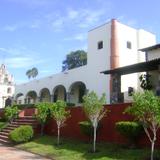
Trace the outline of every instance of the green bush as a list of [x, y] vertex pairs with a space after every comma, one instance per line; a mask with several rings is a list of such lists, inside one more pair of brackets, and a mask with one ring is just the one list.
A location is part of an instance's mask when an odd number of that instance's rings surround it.
[[0, 131], [5, 127], [6, 127], [8, 123], [6, 122], [0, 122]]
[[[89, 121], [81, 121], [83, 122], [79, 122], [79, 124], [81, 132], [87, 136], [92, 137], [94, 133], [94, 129], [91, 122]], [[98, 123], [97, 132], [98, 132], [101, 127], [100, 123], [99, 125]]]
[[35, 104], [17, 104], [17, 107], [20, 109], [31, 108], [35, 108]]
[[129, 141], [131, 143], [135, 144], [137, 139], [140, 135], [142, 133], [143, 129], [142, 125], [139, 124], [139, 123], [131, 121], [120, 121], [122, 122], [117, 122], [115, 126], [117, 131], [122, 135], [126, 137]]
[[27, 125], [23, 125], [19, 127], [10, 132], [9, 137], [12, 141], [17, 143], [26, 142], [30, 140], [33, 136], [33, 130], [31, 126]]
[[75, 103], [73, 103], [67, 102], [66, 105], [68, 107], [75, 107]]
[[5, 117], [8, 121], [12, 121], [13, 118], [17, 118], [18, 116], [19, 111], [17, 106], [13, 105], [14, 106], [9, 106], [5, 108], [4, 113]]

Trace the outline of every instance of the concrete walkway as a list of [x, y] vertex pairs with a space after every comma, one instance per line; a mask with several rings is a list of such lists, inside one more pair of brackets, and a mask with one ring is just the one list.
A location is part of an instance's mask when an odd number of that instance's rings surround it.
[[9, 147], [2, 144], [0, 144], [0, 160], [49, 160], [49, 159], [42, 157], [38, 155], [34, 154], [24, 151], [17, 149], [13, 147]]

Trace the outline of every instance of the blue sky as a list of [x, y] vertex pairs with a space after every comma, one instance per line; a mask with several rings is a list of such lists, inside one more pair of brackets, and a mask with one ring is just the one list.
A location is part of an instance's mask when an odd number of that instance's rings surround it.
[[39, 71], [38, 79], [39, 78], [50, 75], [61, 71], [62, 62], [65, 58], [65, 55], [71, 51], [79, 49], [87, 49], [87, 32], [91, 29], [108, 21], [113, 18], [115, 18], [124, 23], [133, 27], [139, 28], [143, 28], [157, 35], [158, 42], [160, 38], [160, 17], [159, 12], [160, 0], [136, 0], [132, 1], [126, 0], [57, 0], [1, 0], [0, 5], [0, 63], [5, 63], [10, 73], [12, 73], [15, 78], [16, 83], [22, 83], [28, 80], [25, 74], [27, 70], [33, 67], [37, 67]]

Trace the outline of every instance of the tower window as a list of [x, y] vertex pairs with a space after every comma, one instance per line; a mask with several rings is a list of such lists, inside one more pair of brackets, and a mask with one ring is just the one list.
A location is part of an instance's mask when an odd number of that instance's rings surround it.
[[11, 93], [11, 88], [8, 88], [7, 91], [8, 94]]
[[130, 41], [127, 41], [127, 48], [130, 49], [132, 48], [132, 45]]
[[101, 49], [103, 48], [103, 41], [99, 41], [98, 43], [98, 47], [96, 48]]

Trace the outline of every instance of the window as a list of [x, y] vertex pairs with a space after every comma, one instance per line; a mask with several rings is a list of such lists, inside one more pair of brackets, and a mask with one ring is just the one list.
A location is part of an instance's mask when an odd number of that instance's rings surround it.
[[127, 41], [127, 48], [130, 49], [132, 48], [132, 45], [130, 41]]
[[103, 47], [103, 41], [99, 41], [98, 44], [98, 49], [102, 49]]
[[11, 93], [11, 88], [8, 88], [7, 91], [8, 94]]

